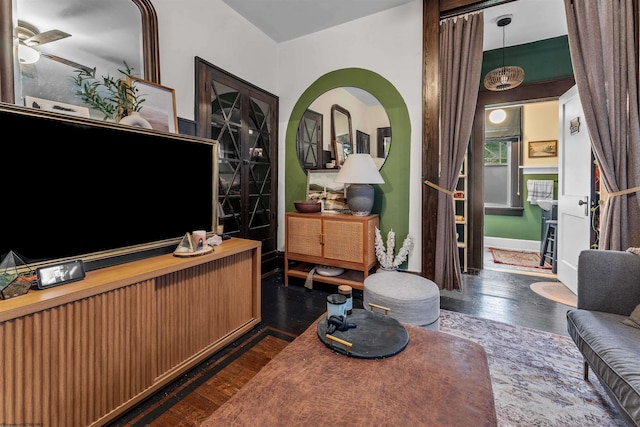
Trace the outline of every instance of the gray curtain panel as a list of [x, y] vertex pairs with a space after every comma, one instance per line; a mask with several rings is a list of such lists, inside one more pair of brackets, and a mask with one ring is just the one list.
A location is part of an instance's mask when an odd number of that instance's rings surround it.
[[470, 138], [481, 76], [483, 37], [483, 11], [442, 20], [440, 24], [440, 85], [441, 89], [440, 114], [440, 175], [438, 184], [428, 183], [438, 194], [438, 205], [435, 268], [435, 282], [441, 289], [454, 290], [462, 288], [460, 259], [457, 244], [453, 195]]
[[611, 0], [583, 1], [565, 0], [569, 44], [574, 73], [590, 136], [593, 151], [601, 171], [602, 182], [609, 195], [602, 209], [600, 242], [599, 249], [612, 250], [625, 250], [630, 247], [640, 247], [640, 123], [638, 97], [638, 57], [635, 49], [634, 6], [638, 4], [637, 0]]

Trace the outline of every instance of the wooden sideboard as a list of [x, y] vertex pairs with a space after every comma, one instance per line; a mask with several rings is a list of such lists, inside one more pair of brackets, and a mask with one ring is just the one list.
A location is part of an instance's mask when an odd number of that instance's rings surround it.
[[8, 425], [79, 426], [106, 424], [250, 330], [261, 321], [261, 243], [256, 241], [232, 238], [215, 247], [213, 253], [189, 258], [179, 258], [169, 254], [87, 272], [85, 280], [43, 290], [31, 290], [27, 294], [0, 302], [0, 421]]
[[379, 215], [360, 216], [333, 214], [287, 212], [285, 222], [286, 231], [285, 256], [285, 286], [288, 286], [289, 276], [293, 277], [306, 278], [311, 269], [317, 265], [327, 265], [346, 269], [344, 273], [338, 276], [324, 276], [314, 273], [313, 280], [326, 283], [338, 285], [346, 284], [356, 289], [363, 289], [363, 282], [377, 262], [375, 254], [375, 228], [379, 226]]

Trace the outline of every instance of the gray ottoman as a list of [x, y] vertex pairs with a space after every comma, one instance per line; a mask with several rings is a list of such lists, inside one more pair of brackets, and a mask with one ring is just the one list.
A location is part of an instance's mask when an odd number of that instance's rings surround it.
[[416, 274], [404, 272], [380, 270], [374, 274], [370, 275], [364, 280], [363, 299], [363, 309], [371, 311], [370, 303], [385, 307], [389, 309], [388, 315], [403, 323], [425, 327], [429, 329], [439, 330], [440, 298], [439, 289], [435, 283]]

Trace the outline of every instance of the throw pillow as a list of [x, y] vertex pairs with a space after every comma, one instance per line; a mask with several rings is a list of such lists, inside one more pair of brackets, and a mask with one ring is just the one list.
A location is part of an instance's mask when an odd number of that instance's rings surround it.
[[623, 323], [626, 325], [638, 328], [640, 328], [640, 303], [639, 305], [635, 307], [635, 308], [631, 314], [627, 319], [623, 320]]

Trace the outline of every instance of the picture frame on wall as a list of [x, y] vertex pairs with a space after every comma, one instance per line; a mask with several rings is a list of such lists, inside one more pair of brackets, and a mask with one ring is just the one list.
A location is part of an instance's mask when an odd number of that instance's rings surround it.
[[549, 140], [545, 141], [529, 141], [528, 158], [553, 157], [557, 157], [558, 154], [557, 149], [557, 140]]
[[174, 89], [146, 80], [136, 77], [131, 77], [132, 82], [135, 84], [139, 97], [146, 100], [141, 104], [140, 115], [150, 123], [152, 129], [173, 133], [178, 133], [178, 123], [176, 109], [175, 93]]
[[364, 153], [369, 154], [371, 153], [370, 144], [370, 135], [359, 130], [356, 130], [356, 153]]
[[344, 144], [341, 142], [335, 139], [334, 144], [335, 162], [336, 166], [340, 167], [344, 164], [345, 158]]
[[322, 200], [322, 212], [329, 213], [349, 213], [346, 195], [346, 187], [344, 183], [337, 183], [335, 180], [339, 172], [338, 170], [307, 170], [307, 189], [306, 200]]

